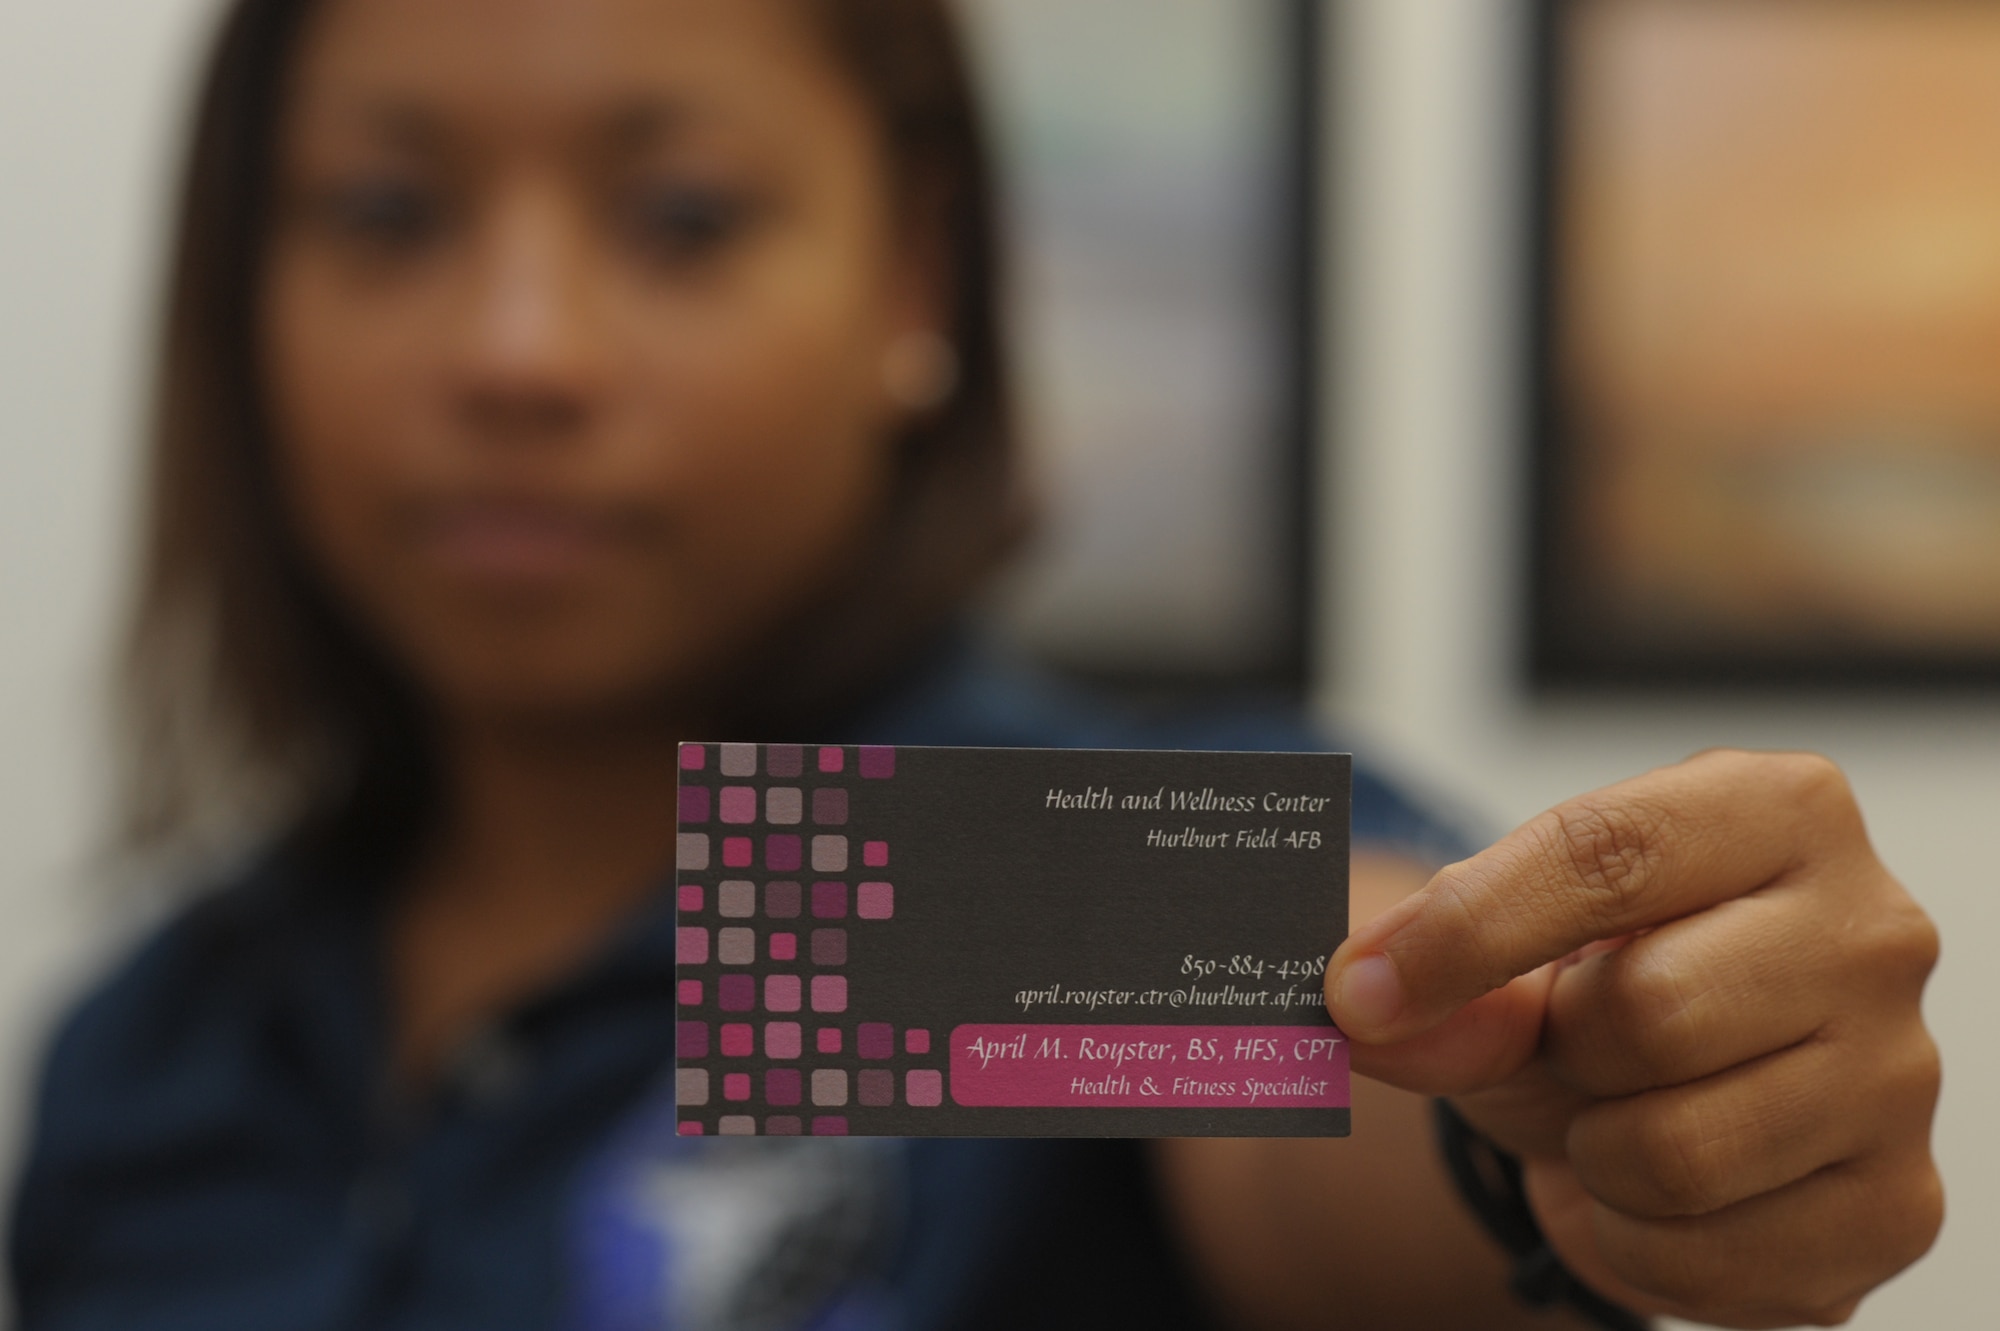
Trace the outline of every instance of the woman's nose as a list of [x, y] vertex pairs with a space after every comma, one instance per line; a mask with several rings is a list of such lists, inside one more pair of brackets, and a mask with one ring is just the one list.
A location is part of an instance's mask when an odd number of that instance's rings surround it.
[[523, 184], [497, 200], [483, 220], [468, 265], [458, 330], [457, 390], [469, 422], [485, 432], [531, 436], [572, 430], [587, 419], [602, 385], [602, 328], [592, 271], [592, 249], [585, 221], [557, 192]]

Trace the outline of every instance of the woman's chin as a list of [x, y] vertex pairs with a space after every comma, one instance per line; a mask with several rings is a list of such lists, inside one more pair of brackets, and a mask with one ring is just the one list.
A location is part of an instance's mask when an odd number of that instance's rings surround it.
[[581, 736], [610, 727], [632, 731], [634, 738], [686, 710], [677, 704], [676, 671], [653, 664], [595, 658], [567, 643], [524, 644], [444, 662], [425, 672], [425, 682], [453, 723], [497, 730], [527, 730], [555, 738], [569, 731]]

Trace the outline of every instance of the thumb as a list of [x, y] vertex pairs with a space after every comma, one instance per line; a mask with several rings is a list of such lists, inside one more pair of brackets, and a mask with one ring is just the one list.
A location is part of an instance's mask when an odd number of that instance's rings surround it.
[[[1545, 967], [1469, 1002], [1437, 1026], [1405, 1040], [1387, 1044], [1367, 1044], [1351, 1037], [1348, 1048], [1353, 1072], [1423, 1095], [1461, 1096], [1509, 1081], [1523, 1071], [1536, 1056], [1555, 967]], [[1336, 1024], [1348, 1030], [1337, 1007], [1328, 1003]]]

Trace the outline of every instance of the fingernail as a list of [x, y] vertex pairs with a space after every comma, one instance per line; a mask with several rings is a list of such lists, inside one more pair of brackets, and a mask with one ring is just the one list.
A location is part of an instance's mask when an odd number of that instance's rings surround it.
[[1337, 982], [1334, 1005], [1336, 1022], [1351, 1035], [1362, 1035], [1386, 1030], [1401, 1013], [1405, 1002], [1403, 987], [1395, 965], [1389, 958], [1380, 954], [1370, 954], [1348, 965]]

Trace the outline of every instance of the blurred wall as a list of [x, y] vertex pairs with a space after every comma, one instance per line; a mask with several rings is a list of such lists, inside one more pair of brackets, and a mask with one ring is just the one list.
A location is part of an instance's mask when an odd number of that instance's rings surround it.
[[100, 858], [106, 772], [100, 740], [107, 643], [122, 587], [133, 482], [133, 430], [140, 413], [163, 189], [178, 155], [180, 109], [189, 57], [213, 0], [61, 0], [0, 5], [0, 412], [0, 711], [0, 1142], [11, 1148], [18, 1128], [28, 1066], [39, 1050], [51, 1005], [88, 955], [131, 926], [108, 916], [88, 884]]
[[[1714, 743], [1819, 747], [1848, 765], [1882, 851], [1944, 926], [1948, 955], [1930, 994], [1949, 1074], [1940, 1136], [1953, 1216], [1934, 1256], [1863, 1309], [1859, 1327], [1985, 1328], [1994, 1318], [1983, 1244], [2000, 1236], [2000, 1152], [1980, 1121], [2000, 1100], [2000, 1059], [1979, 1036], [1983, 1014], [2000, 1006], [2000, 967], [1982, 965], [1977, 949], [2000, 925], [1984, 833], [2000, 809], [2000, 705], [1963, 700], [1534, 705], [1515, 688], [1517, 444], [1512, 379], [1517, 345], [1520, 0], [1345, 0], [1330, 36], [1337, 71], [1329, 106], [1340, 174], [1332, 226], [1340, 332], [1330, 353], [1329, 596], [1325, 706], [1399, 768], [1499, 828], [1567, 795]], [[0, 501], [0, 851], [0, 1133], [11, 1142], [48, 1004], [127, 923], [95, 907], [85, 889], [101, 825], [105, 779], [98, 716], [104, 651], [124, 564], [161, 192], [172, 171], [187, 60], [213, 0], [68, 0], [0, 7]]]
[[1340, 319], [1327, 374], [1333, 389], [1328, 507], [1334, 528], [1327, 571], [1338, 611], [1326, 618], [1324, 704], [1351, 734], [1393, 757], [1402, 770], [1503, 828], [1562, 798], [1711, 745], [1818, 748], [1843, 762], [1859, 792], [1878, 849], [1941, 924], [1947, 955], [1929, 991], [1929, 1018], [1944, 1048], [1947, 1084], [1938, 1133], [1952, 1213], [1934, 1254], [1862, 1308], [1856, 1327], [1982, 1329], [2000, 1320], [1987, 1246], [2000, 1238], [2000, 1150], [1989, 1121], [2000, 1101], [2000, 1056], [1987, 1037], [2000, 1000], [2000, 970], [1981, 955], [2000, 930], [1991, 834], [2000, 817], [2000, 699], [1855, 696], [1817, 701], [1662, 699], [1559, 704], [1530, 702], [1518, 687], [1522, 462], [1517, 405], [1524, 107], [1519, 94], [1526, 43], [1524, 0], [1344, 0], [1331, 54], [1337, 69], [1329, 111], [1339, 169], [1333, 236], [1340, 257], [1331, 284]]

